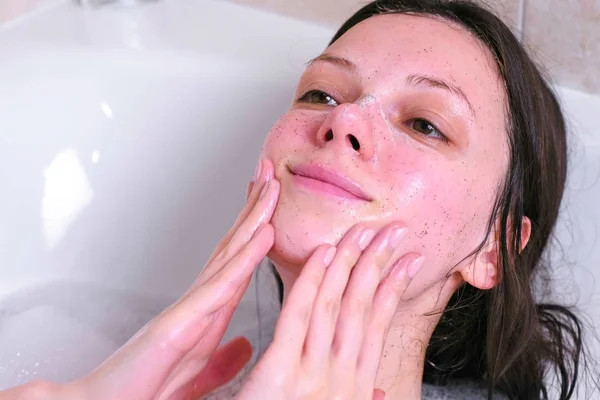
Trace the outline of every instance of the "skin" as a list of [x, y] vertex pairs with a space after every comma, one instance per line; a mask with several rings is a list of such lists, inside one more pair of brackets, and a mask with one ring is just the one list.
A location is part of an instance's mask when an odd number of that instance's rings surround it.
[[[281, 182], [280, 199], [271, 222], [275, 231], [275, 244], [269, 255], [283, 278], [286, 298], [313, 250], [323, 243], [335, 245], [357, 223], [378, 230], [394, 222], [405, 227], [406, 233], [397, 255], [418, 254], [424, 258], [423, 266], [405, 291], [391, 323], [379, 368], [376, 387], [382, 388], [393, 398], [419, 398], [425, 349], [440, 315], [423, 315], [442, 310], [457, 287], [465, 282], [487, 290], [496, 284], [496, 247], [493, 237], [486, 237], [488, 221], [499, 185], [505, 175], [508, 163], [507, 133], [503, 85], [490, 52], [469, 32], [445, 20], [409, 15], [384, 15], [371, 18], [355, 26], [325, 51], [326, 57], [311, 62], [300, 81], [293, 105], [277, 122], [267, 136], [261, 156], [274, 162], [276, 178]], [[306, 163], [315, 164], [336, 170], [360, 185], [371, 200], [345, 199], [316, 191], [299, 184], [287, 167]], [[450, 91], [416, 76], [432, 77], [455, 88]], [[475, 257], [468, 257], [484, 240], [487, 245]], [[360, 149], [354, 149], [349, 134], [360, 143]]]

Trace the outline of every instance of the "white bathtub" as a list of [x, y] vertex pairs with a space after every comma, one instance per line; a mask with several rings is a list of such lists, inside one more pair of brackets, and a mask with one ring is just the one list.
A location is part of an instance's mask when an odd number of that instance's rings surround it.
[[[38, 378], [62, 381], [80, 376], [99, 363], [156, 313], [180, 295], [196, 277], [206, 259], [243, 204], [245, 189], [265, 133], [288, 105], [304, 63], [323, 49], [333, 32], [320, 27], [218, 1], [202, 0], [162, 0], [155, 4], [126, 9], [81, 10], [68, 1], [1, 30], [0, 36], [0, 209], [0, 389]], [[599, 276], [600, 246], [595, 246], [600, 218], [597, 203], [600, 193], [600, 135], [595, 118], [600, 111], [600, 99], [565, 90], [560, 91], [577, 132], [573, 141], [587, 144], [586, 154], [579, 152], [567, 209], [574, 229], [574, 240], [562, 228], [558, 233], [566, 242], [566, 259], [577, 264], [562, 270], [562, 277], [573, 271], [582, 290], [580, 303], [589, 309], [600, 303], [600, 294], [590, 277]], [[255, 298], [254, 286], [244, 301], [244, 312], [253, 313]]]

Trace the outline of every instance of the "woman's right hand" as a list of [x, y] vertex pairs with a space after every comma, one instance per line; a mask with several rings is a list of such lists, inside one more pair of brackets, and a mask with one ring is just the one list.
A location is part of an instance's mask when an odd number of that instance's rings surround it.
[[[279, 197], [279, 182], [274, 179], [273, 165], [268, 160], [261, 160], [257, 169], [257, 175], [246, 205], [231, 229], [219, 244], [194, 284], [179, 300], [151, 321], [121, 348], [99, 367], [83, 379], [64, 385], [36, 383], [29, 392], [13, 390], [12, 393], [31, 393], [31, 397], [5, 397], [0, 394], [0, 399], [33, 398], [43, 398], [43, 392], [59, 394], [61, 399], [94, 400], [130, 399], [134, 400], [165, 399], [173, 400], [195, 398], [205, 394], [206, 390], [215, 388], [215, 382], [197, 382], [196, 377], [218, 380], [223, 378], [220, 368], [226, 363], [222, 358], [235, 357], [235, 346], [244, 347], [243, 343], [233, 341], [231, 345], [225, 345], [218, 362], [209, 361], [217, 348], [236, 308], [250, 282], [252, 273], [274, 244], [274, 232], [270, 222]], [[204, 370], [214, 366], [215, 371]]]
[[359, 224], [349, 230], [336, 246], [322, 245], [310, 257], [284, 301], [271, 344], [246, 381], [236, 400], [273, 399], [300, 400], [343, 399], [382, 400], [386, 393], [374, 387], [388, 330], [405, 291], [423, 264], [423, 258], [418, 253], [408, 252], [402, 247], [402, 238], [406, 230], [400, 225], [394, 223], [376, 232]]

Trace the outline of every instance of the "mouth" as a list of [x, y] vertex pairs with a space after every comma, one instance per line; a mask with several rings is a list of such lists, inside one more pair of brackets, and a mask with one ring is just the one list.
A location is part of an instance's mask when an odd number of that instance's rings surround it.
[[312, 191], [327, 195], [345, 199], [365, 201], [369, 202], [373, 200], [370, 196], [361, 189], [360, 185], [350, 179], [337, 171], [317, 165], [305, 164], [307, 165], [288, 166], [288, 170], [294, 177], [295, 182], [299, 185]]

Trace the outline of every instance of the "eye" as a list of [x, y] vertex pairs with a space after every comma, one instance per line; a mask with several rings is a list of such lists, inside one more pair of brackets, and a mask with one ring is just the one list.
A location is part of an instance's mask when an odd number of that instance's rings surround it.
[[317, 90], [310, 90], [298, 99], [299, 103], [300, 102], [315, 104], [323, 104], [334, 107], [338, 105], [337, 101], [331, 96], [323, 91]]
[[430, 122], [424, 119], [416, 118], [409, 121], [409, 127], [415, 131], [429, 138], [440, 140], [447, 143], [448, 141], [447, 137], [441, 132]]

